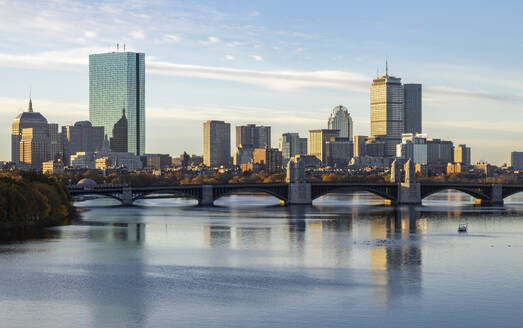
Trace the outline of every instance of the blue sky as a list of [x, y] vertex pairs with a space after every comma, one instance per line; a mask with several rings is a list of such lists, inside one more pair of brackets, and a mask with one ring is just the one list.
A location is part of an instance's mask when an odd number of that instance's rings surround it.
[[10, 131], [12, 119], [27, 106], [28, 93], [31, 87], [35, 110], [42, 112], [50, 121], [64, 125], [88, 118], [88, 54], [115, 50], [117, 43], [126, 44], [127, 49], [146, 53], [146, 151], [176, 154], [185, 151], [202, 154], [202, 122], [208, 119], [223, 119], [235, 125], [251, 123], [273, 126], [272, 142], [275, 147], [280, 133], [296, 131], [308, 137], [308, 130], [326, 127], [330, 110], [339, 103], [347, 106], [354, 120], [355, 134], [369, 135], [369, 91], [371, 80], [378, 70], [383, 74], [385, 57], [389, 58], [390, 73], [408, 82], [424, 84], [423, 132], [430, 137], [448, 139], [471, 146], [473, 161], [485, 160], [498, 164], [508, 162], [510, 150], [523, 150], [523, 20], [523, 3], [515, 1], [440, 1], [428, 4], [424, 1], [306, 1], [69, 1], [0, 1], [0, 120], [5, 126], [0, 131], [0, 160], [10, 158]]

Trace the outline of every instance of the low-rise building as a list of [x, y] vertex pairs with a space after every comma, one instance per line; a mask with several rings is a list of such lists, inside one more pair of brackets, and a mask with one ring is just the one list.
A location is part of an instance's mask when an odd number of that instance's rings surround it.
[[64, 168], [64, 163], [60, 160], [50, 160], [52, 161], [43, 162], [42, 165], [42, 170], [43, 174], [60, 174], [64, 173], [65, 169]]

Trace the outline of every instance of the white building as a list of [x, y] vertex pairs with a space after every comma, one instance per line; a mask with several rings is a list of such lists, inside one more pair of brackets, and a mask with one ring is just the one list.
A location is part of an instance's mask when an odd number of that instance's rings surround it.
[[427, 136], [424, 134], [418, 134], [409, 133], [405, 134], [402, 134], [402, 142], [396, 145], [396, 157], [407, 159], [412, 159], [415, 164], [427, 164]]
[[353, 141], [353, 122], [348, 110], [345, 106], [339, 105], [334, 108], [330, 117], [328, 121], [328, 129], [332, 129], [339, 130], [339, 137], [348, 138]]

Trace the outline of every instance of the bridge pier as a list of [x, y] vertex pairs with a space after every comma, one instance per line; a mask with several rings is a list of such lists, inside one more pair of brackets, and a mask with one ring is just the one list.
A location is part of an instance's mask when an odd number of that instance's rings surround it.
[[308, 205], [312, 204], [311, 189], [311, 183], [306, 183], [301, 182], [297, 183], [288, 183], [288, 195], [287, 200], [288, 198], [287, 205]]
[[490, 190], [490, 199], [480, 199], [479, 203], [483, 206], [502, 206], [504, 205], [503, 194], [503, 189], [501, 184], [492, 184]]
[[421, 185], [418, 183], [413, 183], [405, 182], [407, 183], [402, 183], [398, 185], [398, 191], [397, 195], [398, 195], [396, 203], [399, 205], [412, 205], [421, 204]]
[[123, 189], [122, 187], [121, 201], [123, 206], [129, 206], [133, 205], [132, 188], [130, 187], [124, 187]]
[[214, 204], [214, 197], [213, 186], [211, 185], [202, 185], [202, 196], [198, 204], [200, 206], [213, 206]]

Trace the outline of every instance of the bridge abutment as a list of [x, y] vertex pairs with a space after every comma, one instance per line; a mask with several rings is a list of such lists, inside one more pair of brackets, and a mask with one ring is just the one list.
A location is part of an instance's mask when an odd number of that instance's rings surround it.
[[121, 199], [122, 205], [126, 206], [130, 206], [133, 205], [132, 187], [125, 187], [123, 188], [122, 189], [122, 195]]
[[211, 185], [202, 185], [202, 196], [200, 200], [198, 205], [201, 206], [213, 206], [214, 204], [214, 197], [213, 186]]

